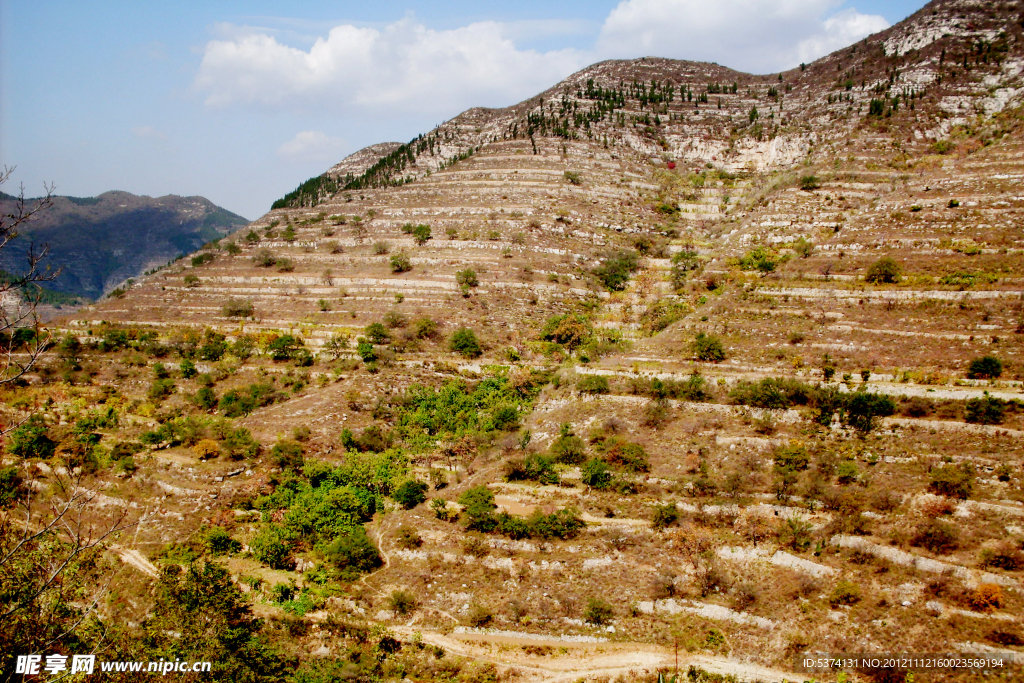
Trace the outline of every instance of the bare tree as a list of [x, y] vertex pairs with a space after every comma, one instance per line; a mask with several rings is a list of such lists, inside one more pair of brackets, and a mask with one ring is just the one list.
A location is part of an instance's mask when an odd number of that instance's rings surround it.
[[[59, 275], [60, 269], [53, 270], [41, 263], [49, 253], [49, 246], [30, 244], [25, 252], [26, 266], [21, 272], [8, 273], [0, 279], [0, 363], [0, 386], [15, 381], [31, 369], [50, 345], [51, 339], [50, 333], [42, 329], [38, 308], [43, 293], [40, 283], [52, 281]], [[20, 236], [24, 226], [41, 212], [52, 206], [54, 185], [44, 185], [45, 195], [35, 200], [26, 200], [23, 185], [13, 203], [13, 208], [0, 215], [0, 252]], [[6, 182], [15, 169], [6, 165], [0, 173], [0, 185]]]
[[[0, 464], [0, 681], [13, 678], [15, 655], [53, 651], [57, 645], [77, 640], [79, 632], [90, 631], [89, 622], [115, 573], [105, 566], [103, 554], [113, 536], [130, 526], [126, 507], [110, 519], [94, 501], [96, 495], [82, 486], [83, 471], [69, 463], [52, 462], [48, 465]], [[41, 284], [55, 279], [61, 270], [47, 268], [43, 262], [49, 251], [48, 246], [31, 244], [24, 250], [25, 266], [0, 278], [0, 386], [16, 381], [36, 365], [51, 345], [51, 334], [41, 326], [39, 307], [43, 292]], [[0, 252], [21, 236], [26, 224], [53, 205], [54, 185], [49, 184], [43, 197], [26, 201], [23, 186], [16, 198], [6, 198], [0, 221]], [[0, 437], [21, 427], [27, 420], [16, 421], [0, 428]], [[5, 166], [0, 173], [0, 186], [9, 179], [14, 169]]]
[[[0, 674], [13, 670], [9, 665], [15, 654], [47, 652], [73, 635], [92, 616], [115, 575], [101, 560], [110, 538], [131, 526], [125, 507], [111, 519], [97, 514], [93, 493], [82, 487], [82, 474], [59, 467], [53, 469], [48, 488], [37, 479], [17, 480], [15, 501], [8, 501], [10, 509], [0, 509], [0, 649], [3, 655], [0, 665]], [[34, 490], [48, 489], [49, 496], [35, 495]]]

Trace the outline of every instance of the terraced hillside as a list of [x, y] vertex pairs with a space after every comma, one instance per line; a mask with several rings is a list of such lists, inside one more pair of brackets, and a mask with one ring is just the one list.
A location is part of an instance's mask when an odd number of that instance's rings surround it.
[[[417, 680], [651, 680], [675, 661], [748, 681], [836, 676], [794, 672], [794, 655], [806, 652], [1021, 653], [1024, 556], [1024, 374], [1022, 20], [1015, 4], [938, 1], [887, 31], [793, 71], [756, 77], [713, 65], [650, 59], [596, 64], [526, 102], [501, 110], [471, 110], [409, 143], [369, 147], [305, 183], [248, 227], [65, 322], [59, 356], [6, 403], [10, 419], [40, 409], [54, 443], [72, 443], [82, 429], [100, 436], [91, 488], [142, 517], [129, 559], [141, 587], [157, 566], [217, 557], [246, 588], [275, 645], [321, 673], [342, 661], [368, 675]], [[1020, 666], [999, 671], [920, 671], [915, 680], [1016, 680]], [[146, 612], [143, 599], [122, 609], [132, 620]], [[861, 679], [886, 680], [882, 671], [859, 671]]]

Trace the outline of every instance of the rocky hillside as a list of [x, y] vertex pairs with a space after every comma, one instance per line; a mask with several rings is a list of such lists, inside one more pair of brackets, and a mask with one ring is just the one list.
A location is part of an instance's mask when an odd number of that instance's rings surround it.
[[[59, 196], [53, 198], [53, 206], [27, 225], [23, 238], [12, 243], [3, 253], [0, 268], [17, 273], [29, 244], [48, 244], [50, 249], [49, 265], [63, 268], [63, 272], [51, 285], [52, 290], [89, 299], [98, 299], [131, 278], [136, 278], [233, 231], [246, 224], [247, 220], [220, 207], [202, 197], [180, 197], [172, 195], [156, 198], [116, 191], [86, 198]], [[0, 211], [8, 211], [16, 198], [4, 194], [0, 199]]]
[[[353, 662], [382, 661], [352, 654], [375, 623], [403, 642], [375, 677], [453, 678], [469, 657], [510, 680], [651, 680], [674, 659], [745, 680], [826, 679], [820, 672], [792, 673], [799, 652], [1024, 652], [1024, 437], [1024, 195], [1024, 22], [1015, 3], [937, 0], [885, 32], [788, 72], [757, 77], [713, 65], [652, 58], [596, 64], [523, 103], [501, 110], [473, 109], [406, 144], [385, 143], [361, 151], [278, 201], [272, 211], [215, 245], [140, 280], [125, 295], [85, 309], [63, 326], [87, 347], [78, 370], [65, 364], [40, 373], [36, 405], [50, 405], [54, 426], [81, 410], [67, 387], [120, 413], [120, 426], [102, 439], [135, 444], [139, 466], [107, 492], [160, 502], [135, 540], [149, 561], [205, 552], [199, 538], [215, 526], [236, 541], [225, 565], [246, 583], [285, 651]], [[364, 565], [342, 555], [366, 528], [378, 555]], [[981, 680], [982, 673], [931, 672], [927, 681]], [[263, 444], [261, 456], [235, 429]]]

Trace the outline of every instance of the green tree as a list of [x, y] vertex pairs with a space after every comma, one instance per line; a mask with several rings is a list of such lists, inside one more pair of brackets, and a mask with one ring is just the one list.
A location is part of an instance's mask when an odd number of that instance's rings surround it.
[[676, 504], [671, 502], [661, 505], [656, 505], [653, 511], [651, 525], [653, 529], [660, 531], [677, 522], [679, 518], [679, 512]]
[[469, 489], [462, 493], [458, 499], [459, 503], [464, 506], [464, 515], [468, 529], [480, 531], [492, 531], [496, 524], [493, 511], [496, 507], [493, 492], [485, 486], [481, 485]]
[[[183, 570], [177, 564], [162, 569], [156, 588], [156, 600], [149, 617], [143, 622], [141, 643], [149, 659], [208, 661], [212, 663], [211, 679], [247, 683], [282, 680], [286, 671], [282, 659], [266, 642], [262, 635], [263, 621], [252, 614], [251, 606], [227, 570], [218, 564], [207, 562], [192, 565]], [[199, 676], [186, 676], [185, 680], [202, 680]]]
[[293, 539], [293, 534], [280, 525], [270, 524], [261, 529], [250, 543], [250, 550], [254, 558], [273, 569], [286, 569], [290, 565]]
[[612, 483], [612, 473], [607, 463], [600, 459], [596, 458], [592, 458], [583, 464], [581, 468], [581, 480], [584, 485], [594, 489], [601, 490], [609, 488]]
[[639, 269], [640, 263], [639, 255], [633, 251], [621, 250], [607, 255], [603, 259], [600, 265], [592, 271], [605, 288], [611, 291], [621, 291], [625, 289], [631, 275]]
[[459, 354], [467, 358], [475, 358], [482, 355], [482, 348], [473, 330], [464, 327], [456, 330], [451, 336], [449, 340], [449, 350]]
[[422, 224], [415, 226], [412, 233], [417, 245], [422, 246], [429, 240], [432, 238], [431, 229], [428, 225]]
[[945, 464], [934, 468], [930, 473], [929, 489], [934, 493], [953, 498], [966, 499], [970, 497], [974, 484], [974, 472], [970, 467]]
[[366, 337], [370, 343], [378, 345], [387, 344], [391, 339], [390, 335], [386, 327], [381, 322], [373, 322], [365, 328]]
[[41, 415], [35, 414], [11, 432], [8, 441], [8, 450], [12, 455], [22, 458], [33, 458], [48, 459], [53, 456], [57, 443], [49, 437], [47, 427]]
[[717, 363], [723, 361], [726, 356], [723, 344], [717, 336], [705, 334], [704, 332], [699, 332], [696, 336], [693, 346], [694, 352], [698, 360]]
[[392, 494], [393, 499], [400, 504], [406, 509], [411, 509], [422, 503], [426, 500], [426, 494], [428, 487], [426, 483], [415, 479], [411, 479], [404, 482], [396, 488]]
[[413, 268], [410, 257], [403, 251], [401, 251], [394, 254], [390, 257], [390, 266], [393, 273], [404, 273], [409, 271]]
[[339, 536], [327, 547], [324, 554], [335, 567], [340, 570], [342, 577], [348, 580], [353, 580], [360, 574], [371, 571], [382, 565], [382, 561], [378, 550], [373, 544], [362, 526], [355, 526], [349, 533]]
[[895, 403], [887, 396], [862, 391], [858, 391], [849, 398], [846, 402], [844, 418], [844, 422], [862, 434], [866, 434], [874, 429], [877, 418], [890, 416], [895, 413]]
[[466, 287], [477, 287], [479, 284], [479, 280], [476, 271], [472, 269], [465, 269], [456, 273], [456, 283], [461, 286]]
[[587, 607], [584, 613], [584, 620], [589, 623], [599, 626], [608, 623], [614, 615], [614, 611], [612, 607], [608, 602], [601, 598], [590, 597], [588, 601]]
[[897, 283], [901, 280], [901, 266], [892, 258], [887, 256], [876, 261], [869, 267], [865, 277], [865, 281], [872, 284]]
[[968, 399], [965, 404], [965, 420], [970, 423], [985, 424], [1001, 424], [1004, 419], [1005, 407], [1006, 403], [1000, 399], [990, 396], [986, 391], [984, 396], [979, 398]]
[[1001, 376], [1003, 372], [1003, 364], [997, 357], [990, 355], [974, 359], [970, 362], [967, 376], [971, 379], [995, 379]]

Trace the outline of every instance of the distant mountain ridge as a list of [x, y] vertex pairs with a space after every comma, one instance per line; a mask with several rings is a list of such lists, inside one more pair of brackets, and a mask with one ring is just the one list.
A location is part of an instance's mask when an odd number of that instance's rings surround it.
[[[30, 245], [49, 244], [50, 251], [45, 263], [52, 268], [62, 267], [64, 271], [47, 287], [57, 292], [96, 299], [130, 278], [134, 278], [236, 230], [248, 223], [247, 219], [220, 207], [201, 196], [184, 197], [169, 195], [157, 198], [110, 190], [95, 197], [55, 196], [51, 207], [28, 224], [20, 237], [9, 245], [0, 256], [0, 269], [15, 273], [23, 269], [25, 255]], [[0, 192], [0, 211], [8, 212], [17, 198]]]

